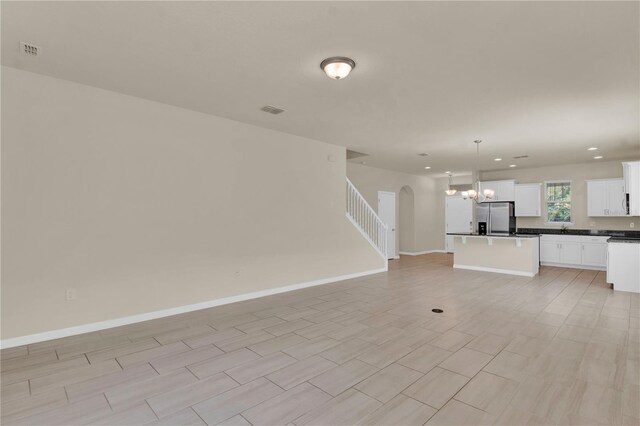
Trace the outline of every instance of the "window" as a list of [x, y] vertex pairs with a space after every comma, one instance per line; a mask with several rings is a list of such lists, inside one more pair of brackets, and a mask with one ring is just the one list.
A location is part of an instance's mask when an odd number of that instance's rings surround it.
[[546, 182], [546, 201], [547, 223], [571, 223], [571, 181], [556, 181], [554, 182]]

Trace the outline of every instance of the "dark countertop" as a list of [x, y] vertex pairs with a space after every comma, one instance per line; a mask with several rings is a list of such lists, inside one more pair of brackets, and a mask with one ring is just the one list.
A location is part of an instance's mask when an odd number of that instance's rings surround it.
[[616, 237], [612, 237], [607, 240], [608, 243], [623, 243], [640, 244], [640, 238], [634, 238]]
[[640, 238], [640, 231], [614, 230], [603, 230], [581, 229], [567, 229], [563, 231], [559, 228], [518, 228], [518, 234], [534, 234], [541, 235], [545, 234], [560, 235], [574, 235], [597, 236], [605, 236], [627, 238]]
[[493, 237], [504, 238], [537, 238], [540, 236], [536, 234], [495, 234], [481, 235], [477, 233], [447, 233], [447, 235], [459, 236], [482, 237], [488, 237], [495, 238]]

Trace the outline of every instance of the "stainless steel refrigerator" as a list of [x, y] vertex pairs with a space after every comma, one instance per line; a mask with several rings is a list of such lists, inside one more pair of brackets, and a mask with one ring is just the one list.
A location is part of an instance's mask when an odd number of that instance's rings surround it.
[[477, 231], [479, 231], [481, 223], [486, 223], [486, 234], [511, 234], [516, 232], [515, 206], [513, 202], [489, 202], [476, 204], [475, 215]]

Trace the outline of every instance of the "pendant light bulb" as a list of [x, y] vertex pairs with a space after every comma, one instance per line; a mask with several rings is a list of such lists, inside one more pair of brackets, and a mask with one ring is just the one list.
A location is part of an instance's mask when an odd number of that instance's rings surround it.
[[444, 192], [449, 196], [456, 194], [457, 190], [453, 188], [452, 187], [452, 175], [450, 172], [449, 175], [448, 189]]

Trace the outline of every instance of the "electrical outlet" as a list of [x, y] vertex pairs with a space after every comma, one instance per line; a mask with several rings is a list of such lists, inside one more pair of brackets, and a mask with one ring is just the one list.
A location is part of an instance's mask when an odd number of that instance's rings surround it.
[[631, 222], [629, 226], [631, 227], [629, 228], [634, 228], [635, 227], [635, 223], [633, 222]]
[[67, 288], [66, 291], [66, 300], [69, 301], [75, 300], [77, 297], [77, 292], [75, 288]]

